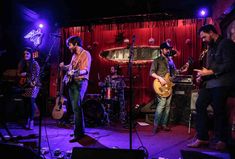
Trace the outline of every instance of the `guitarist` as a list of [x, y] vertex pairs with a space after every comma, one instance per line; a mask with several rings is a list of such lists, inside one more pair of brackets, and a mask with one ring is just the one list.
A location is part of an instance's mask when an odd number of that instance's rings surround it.
[[[67, 76], [73, 77], [72, 78], [72, 80], [68, 83], [67, 87], [68, 87], [69, 96], [74, 114], [74, 124], [75, 122], [74, 131], [74, 137], [68, 142], [76, 142], [82, 138], [83, 136], [84, 138], [85, 129], [83, 112], [81, 104], [85, 93], [87, 89], [91, 62], [91, 56], [89, 52], [82, 47], [82, 40], [80, 37], [76, 36], [71, 36], [66, 40], [66, 44], [69, 49], [73, 55], [70, 64], [64, 66], [64, 62], [60, 63], [59, 67], [62, 68], [67, 71]], [[76, 73], [72, 70], [78, 70]]]
[[18, 84], [24, 88], [24, 91], [22, 95], [24, 99], [24, 103], [26, 110], [26, 123], [25, 128], [28, 129], [33, 129], [34, 125], [34, 119], [33, 121], [35, 111], [35, 107], [36, 105], [35, 100], [38, 94], [39, 90], [40, 83], [39, 80], [40, 67], [37, 61], [35, 61], [32, 57], [32, 49], [28, 47], [26, 47], [23, 52], [23, 59], [19, 62], [18, 67], [17, 74], [20, 79]]
[[[158, 79], [161, 84], [161, 85], [165, 85], [167, 83], [165, 79], [164, 80], [164, 76], [169, 72], [172, 77], [176, 72], [176, 68], [174, 63], [172, 59], [168, 57], [169, 53], [172, 48], [167, 42], [163, 42], [160, 46], [160, 56], [155, 59], [154, 60], [151, 66], [150, 71], [150, 76], [151, 76], [156, 79]], [[168, 126], [168, 120], [170, 109], [170, 105], [172, 96], [171, 94], [167, 97], [162, 97], [158, 95], [157, 94], [157, 99], [158, 101], [154, 118], [154, 124], [153, 133], [155, 134], [161, 129], [165, 131], [170, 131], [170, 129]]]
[[235, 63], [235, 44], [231, 39], [227, 39], [218, 34], [218, 33], [214, 26], [210, 24], [208, 24], [201, 27], [198, 32], [201, 39], [208, 45], [208, 49], [206, 55], [206, 61], [202, 69], [194, 69], [197, 73], [197, 81], [202, 81], [203, 84], [198, 93], [198, 97], [196, 101], [196, 131], [197, 133], [196, 140], [186, 146], [196, 148], [204, 146], [208, 146], [210, 137], [208, 133], [207, 108], [209, 104], [213, 107], [214, 120], [214, 143], [213, 147], [217, 150], [224, 151], [229, 145], [231, 141], [231, 131], [230, 126], [228, 122], [228, 114], [226, 106], [226, 102], [230, 92], [234, 86], [235, 76], [235, 71], [234, 67]]

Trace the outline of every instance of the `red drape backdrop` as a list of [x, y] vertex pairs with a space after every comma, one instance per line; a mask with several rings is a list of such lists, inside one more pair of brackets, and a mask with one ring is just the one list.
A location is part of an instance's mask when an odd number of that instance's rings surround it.
[[[197, 33], [197, 30], [203, 25], [204, 19], [188, 19], [184, 20], [151, 21], [130, 23], [114, 24], [104, 24], [61, 28], [62, 40], [60, 61], [65, 61], [66, 64], [70, 61], [71, 55], [66, 47], [65, 42], [68, 37], [72, 35], [78, 35], [84, 40], [84, 48], [90, 51], [92, 58], [89, 87], [87, 93], [100, 93], [100, 89], [98, 86], [98, 73], [100, 77], [102, 81], [110, 70], [110, 66], [117, 64], [112, 61], [105, 60], [99, 57], [100, 52], [103, 50], [127, 45], [124, 43], [117, 43], [116, 36], [117, 38], [118, 33], [123, 33], [123, 37], [127, 38], [131, 41], [133, 35], [136, 36], [135, 46], [142, 45], [149, 45], [149, 38], [153, 37], [155, 41], [154, 45], [158, 45], [165, 40], [170, 39], [175, 49], [178, 49], [178, 55], [174, 59], [177, 68], [185, 64], [190, 56], [195, 60], [195, 65], [197, 65], [197, 60], [201, 52], [201, 42]], [[137, 64], [133, 65], [134, 85], [134, 104], [146, 104], [154, 98], [154, 92], [152, 86], [153, 79], [149, 75], [149, 71], [151, 63], [144, 63], [142, 64]], [[127, 85], [129, 86], [127, 63], [121, 63], [120, 65], [126, 81]], [[128, 101], [128, 93], [129, 91], [127, 87], [125, 93]]]

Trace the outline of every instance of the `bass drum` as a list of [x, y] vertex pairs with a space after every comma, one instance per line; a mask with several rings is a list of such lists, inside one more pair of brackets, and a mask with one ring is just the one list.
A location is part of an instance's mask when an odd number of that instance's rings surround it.
[[86, 127], [94, 127], [103, 125], [105, 120], [105, 110], [103, 104], [101, 104], [98, 100], [92, 99], [88, 99], [90, 100], [86, 100], [82, 105], [83, 110], [84, 114], [85, 123]]

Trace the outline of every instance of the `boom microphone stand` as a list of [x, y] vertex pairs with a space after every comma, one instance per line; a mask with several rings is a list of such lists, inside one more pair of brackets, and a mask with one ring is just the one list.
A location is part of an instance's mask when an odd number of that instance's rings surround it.
[[133, 35], [132, 38], [132, 42], [130, 46], [129, 62], [128, 65], [129, 80], [130, 86], [130, 98], [129, 113], [129, 130], [130, 146], [130, 150], [132, 150], [132, 113], [133, 97], [133, 84], [132, 69], [133, 59], [134, 53], [134, 49], [135, 35]]

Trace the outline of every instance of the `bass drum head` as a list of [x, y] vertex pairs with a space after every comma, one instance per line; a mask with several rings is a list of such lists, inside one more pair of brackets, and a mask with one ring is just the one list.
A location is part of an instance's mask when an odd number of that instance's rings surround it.
[[98, 101], [94, 99], [88, 99], [90, 100], [86, 100], [82, 105], [84, 116], [86, 127], [93, 127], [100, 126], [104, 124], [105, 113], [103, 112], [105, 111], [103, 105]]

